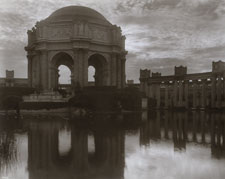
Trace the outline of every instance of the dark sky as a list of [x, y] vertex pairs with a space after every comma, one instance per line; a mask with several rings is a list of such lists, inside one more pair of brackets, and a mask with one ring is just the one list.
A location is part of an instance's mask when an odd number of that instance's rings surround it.
[[6, 69], [13, 70], [14, 68], [16, 77], [27, 77], [27, 62], [24, 47], [27, 43], [27, 30], [32, 28], [36, 22], [46, 18], [54, 11], [62, 7], [70, 5], [80, 5], [87, 6], [96, 10], [102, 14], [112, 23], [121, 26], [123, 34], [126, 36], [126, 48], [128, 51], [126, 67], [127, 79], [134, 79], [138, 82], [139, 74], [139, 69], [149, 68], [154, 72], [158, 71], [163, 73], [164, 75], [173, 74], [174, 65], [184, 65], [188, 67], [188, 73], [210, 71], [212, 61], [225, 60], [225, 0], [84, 0], [0, 0], [0, 76], [4, 78]]

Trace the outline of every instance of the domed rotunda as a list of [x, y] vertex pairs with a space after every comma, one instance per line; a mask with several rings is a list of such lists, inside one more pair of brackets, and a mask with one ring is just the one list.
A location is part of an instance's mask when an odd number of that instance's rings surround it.
[[86, 7], [78, 6], [69, 6], [57, 10], [44, 20], [36, 23], [32, 30], [28, 30], [28, 45], [24, 48], [27, 52], [28, 62], [28, 78], [30, 86], [43, 91], [48, 91], [59, 88], [59, 66], [64, 65], [68, 67], [71, 72], [71, 86], [75, 88], [77, 84], [81, 88], [89, 85], [88, 80], [88, 69], [90, 65], [95, 69], [94, 80], [94, 86], [115, 86], [122, 89], [125, 85], [125, 64], [126, 60], [125, 37], [121, 33], [121, 28], [115, 25], [112, 25], [105, 17], [95, 10]]

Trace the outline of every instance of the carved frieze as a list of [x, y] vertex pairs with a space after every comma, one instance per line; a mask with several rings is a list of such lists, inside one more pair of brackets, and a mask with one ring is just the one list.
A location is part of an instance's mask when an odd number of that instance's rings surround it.
[[84, 37], [88, 37], [88, 29], [89, 31], [88, 23], [86, 21], [78, 20], [76, 22], [75, 20], [74, 27], [74, 36], [77, 37], [81, 36]]
[[94, 29], [93, 32], [93, 37], [95, 40], [106, 41], [107, 39], [107, 32], [104, 31], [99, 29]]
[[55, 40], [66, 39], [70, 38], [72, 35], [72, 29], [69, 27], [53, 27], [49, 29], [48, 35], [49, 39]]
[[108, 35], [109, 35], [107, 30], [99, 27], [93, 27], [91, 28], [92, 34], [93, 41], [94, 40], [103, 42], [107, 42], [109, 40]]

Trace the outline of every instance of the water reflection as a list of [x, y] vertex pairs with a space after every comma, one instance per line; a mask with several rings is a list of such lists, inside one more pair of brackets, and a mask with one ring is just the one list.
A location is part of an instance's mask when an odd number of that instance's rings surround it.
[[[21, 134], [27, 135], [27, 144], [28, 152], [22, 154], [27, 156], [28, 160], [26, 165], [23, 166], [28, 173], [24, 173], [23, 176], [27, 175], [27, 179], [46, 179], [50, 178], [59, 179], [63, 178], [68, 179], [72, 178], [81, 179], [91, 178], [96, 179], [128, 179], [133, 178], [129, 169], [131, 163], [136, 163], [139, 159], [141, 163], [147, 162], [146, 167], [163, 155], [159, 153], [164, 150], [168, 150], [172, 147], [173, 153], [181, 153], [184, 160], [189, 161], [190, 153], [188, 154], [189, 147], [201, 146], [202, 149], [211, 150], [212, 159], [222, 160], [225, 156], [225, 119], [223, 113], [195, 111], [181, 112], [157, 111], [144, 111], [143, 113], [127, 114], [97, 114], [87, 119], [74, 119], [66, 120], [59, 117], [58, 119], [49, 117], [24, 117], [23, 119], [9, 118], [0, 120], [0, 169], [9, 168], [13, 171], [12, 166], [16, 163], [20, 164], [17, 160], [17, 151], [19, 147], [15, 137]], [[152, 170], [167, 162], [165, 158], [160, 158], [156, 166], [150, 166]], [[149, 170], [142, 170], [144, 178], [148, 178]], [[151, 149], [158, 152], [156, 156], [150, 156]], [[137, 138], [139, 145], [135, 143], [132, 137]], [[140, 156], [133, 160], [132, 155]], [[209, 157], [206, 161], [213, 163]], [[202, 153], [197, 153], [198, 157], [201, 157]], [[143, 153], [142, 148], [148, 149]], [[135, 146], [135, 151], [130, 149]], [[160, 178], [158, 174], [154, 178]], [[224, 165], [223, 162], [217, 166]], [[13, 177], [18, 178], [19, 174]], [[183, 161], [179, 159], [178, 163]], [[167, 160], [171, 158], [167, 156]], [[224, 178], [223, 173], [220, 174]], [[192, 175], [186, 177], [191, 178]]]
[[[61, 154], [59, 151], [59, 131], [64, 127], [63, 123], [58, 122], [58, 123], [50, 121], [33, 121], [29, 123], [28, 142], [28, 160], [29, 178], [31, 179], [60, 178], [82, 178], [80, 179], [89, 178], [108, 178], [119, 179], [123, 177], [125, 163], [124, 156], [124, 145], [125, 135], [124, 130], [116, 130], [115, 128], [99, 129], [97, 130], [85, 127], [82, 128], [73, 123], [70, 124], [71, 139], [66, 139], [71, 141], [71, 149], [65, 154]], [[92, 134], [94, 138], [94, 152], [88, 152], [88, 135]]]
[[[15, 122], [19, 127], [19, 123], [14, 117], [12, 118], [7, 118], [7, 123], [5, 120], [0, 120], [0, 174], [3, 173], [5, 173], [11, 169], [14, 162], [15, 163], [17, 160], [17, 154], [16, 145], [15, 136], [14, 132], [16, 128], [15, 127]], [[0, 118], [1, 119], [1, 115]]]
[[187, 143], [192, 142], [198, 144], [207, 145], [211, 144], [211, 148], [212, 156], [218, 158], [225, 157], [225, 119], [223, 113], [207, 113], [202, 111], [182, 112], [155, 111], [150, 112], [146, 112], [148, 117], [145, 116], [144, 121], [140, 129], [140, 145], [149, 146], [151, 140], [162, 140], [164, 139], [173, 141], [175, 151], [185, 150]]

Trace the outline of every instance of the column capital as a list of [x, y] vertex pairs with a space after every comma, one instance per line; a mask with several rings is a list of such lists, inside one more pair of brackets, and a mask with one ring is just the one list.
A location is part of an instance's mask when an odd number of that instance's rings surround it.
[[127, 51], [123, 51], [119, 54], [121, 59], [125, 59], [126, 61], [126, 56], [128, 52]]
[[169, 81], [165, 81], [164, 83], [165, 85], [169, 85], [171, 83]]
[[33, 54], [28, 54], [27, 57], [27, 58], [30, 62], [34, 56]]
[[207, 79], [201, 79], [202, 84], [203, 83], [206, 83], [207, 81]]
[[128, 53], [128, 51], [125, 51], [125, 50], [121, 52], [121, 55], [127, 55]]
[[76, 52], [80, 49], [78, 48], [73, 48], [72, 51], [74, 52]]
[[222, 76], [224, 79], [225, 77], [225, 71], [221, 72], [223, 73]]
[[40, 50], [35, 50], [36, 55], [40, 55], [44, 54], [44, 55], [48, 53], [48, 50], [46, 49], [38, 49]]
[[184, 80], [179, 80], [179, 84], [183, 84], [184, 82]]
[[85, 52], [90, 50], [87, 48], [82, 48], [78, 47], [80, 48], [76, 47], [78, 48], [73, 48], [72, 51], [76, 52], [80, 50], [81, 51], [85, 51]]
[[173, 80], [173, 84], [177, 84], [179, 82], [177, 80]]
[[193, 84], [197, 84], [198, 82], [199, 81], [195, 79], [193, 80], [192, 81]]
[[120, 53], [115, 51], [112, 51], [108, 53], [111, 55], [120, 55]]
[[161, 81], [154, 81], [152, 82], [150, 83], [152, 84], [161, 84]]

